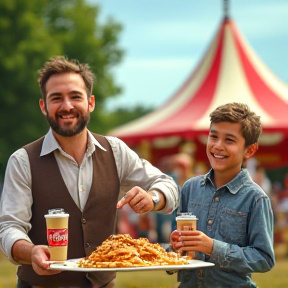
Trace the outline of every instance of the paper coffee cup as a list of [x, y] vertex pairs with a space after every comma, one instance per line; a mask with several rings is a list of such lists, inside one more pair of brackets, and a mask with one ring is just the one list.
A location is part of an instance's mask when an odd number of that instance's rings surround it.
[[48, 211], [48, 214], [44, 215], [46, 220], [47, 234], [48, 247], [49, 245], [50, 259], [52, 261], [63, 261], [67, 260], [68, 240], [68, 226], [69, 214], [64, 212], [64, 209], [60, 208], [61, 209], [52, 209]]
[[[196, 216], [191, 213], [183, 213], [176, 217], [177, 225], [177, 230], [180, 231], [190, 231], [197, 230], [197, 222], [198, 220]], [[191, 259], [195, 258], [195, 251], [182, 251], [181, 255], [186, 255], [190, 257]]]
[[177, 230], [180, 231], [188, 231], [197, 230], [197, 222], [198, 220], [196, 216], [190, 213], [183, 213], [176, 217], [177, 226]]

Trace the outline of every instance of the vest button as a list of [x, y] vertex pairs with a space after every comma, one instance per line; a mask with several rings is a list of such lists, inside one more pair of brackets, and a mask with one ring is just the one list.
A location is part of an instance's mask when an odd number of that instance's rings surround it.
[[90, 246], [91, 245], [87, 242], [85, 245], [85, 248], [89, 248]]
[[86, 224], [86, 219], [84, 217], [82, 220], [83, 225], [84, 224]]

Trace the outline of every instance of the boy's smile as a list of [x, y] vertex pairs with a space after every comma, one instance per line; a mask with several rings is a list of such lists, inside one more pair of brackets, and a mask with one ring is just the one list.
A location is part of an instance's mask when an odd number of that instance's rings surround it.
[[226, 157], [226, 156], [219, 155], [213, 154], [215, 158], [220, 159], [222, 159]]

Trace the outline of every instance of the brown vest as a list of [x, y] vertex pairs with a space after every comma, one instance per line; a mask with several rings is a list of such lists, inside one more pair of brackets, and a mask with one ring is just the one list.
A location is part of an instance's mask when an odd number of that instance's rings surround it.
[[[92, 134], [107, 151], [96, 148], [97, 152], [93, 153], [93, 177], [91, 189], [83, 212], [81, 212], [70, 195], [62, 177], [53, 152], [45, 156], [39, 157], [41, 150], [44, 137], [29, 144], [24, 147], [28, 154], [31, 168], [32, 184], [32, 193], [33, 199], [31, 223], [32, 227], [28, 234], [34, 244], [38, 244], [47, 245], [46, 228], [46, 224], [44, 216], [49, 209], [58, 208], [64, 208], [65, 212], [69, 213], [69, 229], [68, 252], [68, 259], [82, 258], [89, 255], [106, 239], [115, 232], [116, 212], [116, 206], [119, 193], [119, 178], [117, 172], [114, 156], [110, 145], [104, 137], [96, 134]], [[31, 265], [21, 265], [18, 269], [17, 275], [20, 279], [36, 285], [47, 287], [69, 286], [88, 287], [91, 285], [86, 276], [96, 279], [101, 284], [107, 283], [115, 277], [115, 273], [107, 272], [86, 273], [65, 271], [55, 275], [45, 276], [41, 276], [35, 273]]]

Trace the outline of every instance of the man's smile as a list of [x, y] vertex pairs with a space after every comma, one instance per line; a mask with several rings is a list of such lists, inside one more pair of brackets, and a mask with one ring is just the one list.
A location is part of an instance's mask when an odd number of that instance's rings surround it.
[[77, 115], [71, 114], [67, 115], [58, 115], [59, 118], [64, 119], [72, 119], [77, 118]]

